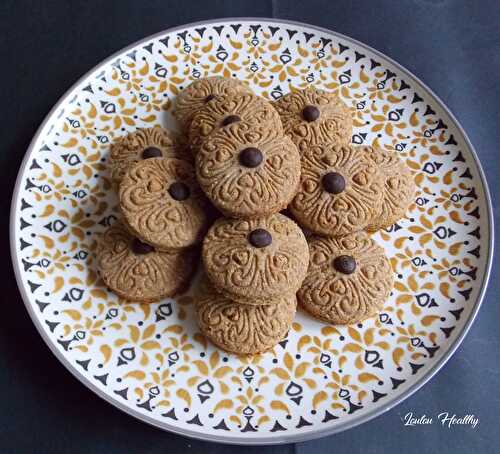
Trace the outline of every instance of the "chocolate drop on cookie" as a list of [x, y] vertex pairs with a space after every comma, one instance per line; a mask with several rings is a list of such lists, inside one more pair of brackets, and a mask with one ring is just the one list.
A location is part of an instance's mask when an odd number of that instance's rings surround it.
[[259, 228], [254, 230], [249, 234], [248, 239], [249, 243], [253, 246], [257, 248], [262, 248], [267, 246], [272, 243], [272, 236], [268, 231], [264, 229]]
[[142, 153], [142, 158], [145, 159], [153, 158], [162, 156], [162, 154], [161, 150], [156, 147], [151, 146], [144, 149]]
[[148, 244], [141, 241], [137, 238], [136, 237], [133, 241], [132, 246], [132, 250], [135, 254], [140, 255], [147, 254], [154, 251], [154, 247]]
[[185, 184], [181, 182], [175, 182], [170, 185], [170, 186], [168, 190], [169, 193], [174, 200], [178, 201], [182, 201], [187, 199], [190, 195], [190, 191], [189, 187]]
[[320, 113], [319, 109], [315, 106], [311, 105], [308, 105], [303, 108], [302, 112], [302, 116], [305, 121], [310, 122], [311, 122], [319, 118], [320, 114]]
[[212, 94], [208, 94], [210, 95], [206, 96], [204, 100], [206, 104], [207, 103], [211, 101], [217, 98], [216, 95]]
[[344, 177], [340, 174], [336, 172], [329, 172], [322, 177], [321, 182], [323, 189], [328, 192], [334, 194], [338, 194], [344, 191], [346, 185]]
[[342, 255], [337, 257], [333, 261], [333, 267], [339, 272], [345, 274], [352, 274], [356, 269], [356, 263], [355, 259], [351, 256], [346, 255]]
[[232, 123], [238, 122], [242, 120], [241, 119], [238, 115], [229, 115], [225, 117], [222, 122], [222, 126], [226, 126]]
[[254, 147], [248, 147], [239, 152], [239, 160], [240, 164], [246, 167], [250, 168], [254, 168], [258, 166], [262, 163], [263, 159], [262, 152], [258, 149]]

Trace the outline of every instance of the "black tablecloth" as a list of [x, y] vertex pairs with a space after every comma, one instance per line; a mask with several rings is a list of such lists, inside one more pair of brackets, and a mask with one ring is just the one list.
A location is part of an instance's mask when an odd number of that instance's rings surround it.
[[[1, 32], [0, 36], [1, 196], [4, 218], [2, 224], [2, 297], [0, 340], [0, 452], [96, 453], [105, 452], [171, 453], [186, 452], [227, 453], [237, 451], [235, 447], [193, 441], [149, 427], [107, 404], [79, 383], [52, 355], [35, 330], [21, 300], [11, 268], [8, 244], [8, 212], [15, 176], [31, 137], [49, 109], [76, 79], [113, 52], [141, 38], [170, 27], [212, 18], [242, 16], [261, 16], [296, 20], [328, 28], [358, 39], [387, 54], [415, 73], [439, 95], [456, 115], [468, 133], [484, 165], [495, 200], [500, 187], [500, 92], [497, 81], [500, 70], [500, 5], [499, 1], [405, 0], [396, 1], [304, 0], [218, 0], [93, 1], [71, 0], [4, 0], [0, 6]], [[488, 293], [477, 320], [464, 343], [442, 371], [411, 398], [379, 418], [347, 432], [312, 442], [268, 448], [238, 448], [239, 452], [308, 453], [346, 452], [351, 453], [498, 452], [500, 439], [498, 426], [500, 373], [498, 361], [500, 306], [496, 298], [500, 290], [499, 260], [497, 256]], [[414, 428], [404, 427], [400, 419], [411, 410], [417, 415], [435, 415], [443, 410], [460, 415], [473, 413], [481, 420], [477, 427], [442, 428], [439, 424]]]

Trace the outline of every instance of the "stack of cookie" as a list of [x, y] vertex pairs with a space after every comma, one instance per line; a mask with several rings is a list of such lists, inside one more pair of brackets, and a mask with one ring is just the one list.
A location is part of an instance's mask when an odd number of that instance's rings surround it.
[[200, 244], [209, 225], [208, 203], [197, 183], [191, 156], [186, 141], [179, 135], [157, 126], [149, 129], [140, 129], [121, 138], [112, 145], [109, 157], [110, 174], [119, 196], [121, 219], [110, 227], [102, 236], [97, 252], [99, 272], [106, 285], [124, 299], [140, 302], [150, 302], [174, 295], [187, 288], [198, 262], [199, 252], [196, 247]]
[[286, 132], [301, 152], [301, 180], [298, 192], [288, 208], [300, 225], [313, 233], [308, 239], [311, 258], [308, 273], [297, 296], [303, 308], [315, 317], [334, 324], [349, 324], [361, 321], [378, 313], [389, 295], [393, 284], [393, 272], [384, 251], [367, 233], [390, 226], [404, 215], [413, 198], [415, 185], [410, 171], [395, 153], [367, 146], [355, 147], [350, 145], [352, 133], [352, 120], [349, 110], [335, 94], [312, 88], [287, 94], [275, 103]]
[[270, 102], [250, 92], [246, 85], [235, 79], [213, 77], [196, 81], [179, 94], [174, 114], [188, 135], [190, 147], [194, 157], [198, 183], [207, 197], [223, 216], [214, 223], [203, 240], [202, 255], [205, 274], [197, 304], [197, 316], [201, 331], [217, 345], [228, 351], [247, 354], [268, 350], [285, 337], [292, 324], [296, 308], [296, 294], [306, 274], [309, 257], [308, 245], [301, 229], [290, 219], [278, 213], [291, 202], [297, 191], [300, 179], [300, 157], [297, 148], [289, 137], [284, 134], [280, 117]]
[[[312, 88], [291, 92], [273, 104], [254, 94], [241, 80], [218, 77], [209, 77], [195, 81], [178, 95], [174, 112], [184, 134], [179, 135], [158, 127], [138, 130], [120, 139], [112, 146], [109, 161], [111, 176], [118, 188], [122, 218], [103, 235], [98, 252], [100, 273], [106, 284], [119, 295], [130, 300], [146, 302], [173, 295], [187, 287], [195, 269], [201, 244], [204, 272], [196, 305], [199, 329], [219, 347], [232, 352], [250, 354], [268, 350], [285, 337], [292, 324], [298, 299], [302, 307], [315, 317], [334, 324], [356, 323], [379, 312], [393, 287], [393, 273], [384, 251], [368, 234], [391, 225], [404, 215], [414, 195], [415, 187], [410, 171], [395, 153], [366, 146], [350, 146], [353, 126], [350, 110], [335, 94]], [[212, 223], [213, 212], [218, 212], [218, 219]]]

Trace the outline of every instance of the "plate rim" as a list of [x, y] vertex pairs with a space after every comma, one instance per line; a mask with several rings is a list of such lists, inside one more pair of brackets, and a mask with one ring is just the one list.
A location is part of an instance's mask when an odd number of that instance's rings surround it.
[[[220, 18], [193, 22], [172, 27], [140, 39], [108, 56], [84, 74], [64, 92], [46, 115], [33, 137], [23, 157], [16, 179], [11, 200], [9, 222], [9, 238], [11, 259], [18, 288], [27, 311], [39, 334], [54, 355], [74, 377], [96, 395], [123, 412], [141, 421], [165, 431], [195, 439], [235, 445], [271, 445], [301, 442], [329, 436], [356, 427], [381, 415], [398, 405], [412, 395], [430, 381], [448, 361], [462, 343], [475, 319], [485, 296], [489, 281], [494, 253], [494, 241], [495, 233], [492, 200], [486, 176], [474, 147], [463, 127], [441, 98], [418, 77], [412, 72], [385, 54], [360, 41], [338, 32], [326, 28], [297, 21], [276, 18], [248, 16]], [[261, 21], [309, 28], [320, 33], [329, 34], [337, 38], [363, 47], [386, 60], [404, 74], [415, 80], [431, 97], [449, 117], [469, 148], [481, 180], [486, 200], [489, 233], [488, 252], [484, 273], [476, 302], [460, 333], [439, 360], [434, 363], [430, 368], [401, 395], [381, 406], [367, 412], [355, 420], [350, 420], [303, 434], [297, 433], [263, 438], [225, 437], [193, 431], [167, 423], [160, 423], [155, 419], [123, 404], [110, 396], [79, 371], [63, 354], [46, 334], [44, 329], [29, 300], [21, 275], [21, 271], [16, 253], [15, 230], [16, 208], [23, 176], [35, 145], [53, 115], [67, 99], [72, 92], [86, 79], [124, 53], [143, 43], [153, 40], [161, 36], [195, 26], [225, 23], [234, 21], [245, 22]]]

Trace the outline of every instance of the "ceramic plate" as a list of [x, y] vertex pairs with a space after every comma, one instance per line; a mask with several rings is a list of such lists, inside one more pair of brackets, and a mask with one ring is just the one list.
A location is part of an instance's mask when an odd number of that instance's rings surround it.
[[[453, 116], [428, 88], [401, 66], [369, 47], [337, 33], [302, 24], [264, 19], [231, 19], [194, 24], [172, 29], [145, 39], [110, 57], [75, 84], [50, 112], [32, 142], [19, 172], [11, 212], [11, 248], [18, 284], [32, 320], [58, 359], [84, 384], [112, 404], [135, 417], [166, 430], [193, 437], [229, 443], [258, 444], [301, 441], [347, 429], [377, 416], [413, 393], [441, 367], [460, 343], [477, 313], [486, 286], [492, 255], [492, 221], [490, 200], [482, 170], [469, 140]], [[158, 124], [175, 128], [171, 110], [173, 97], [193, 80], [210, 75], [242, 78], [259, 94], [274, 101], [292, 89], [313, 85], [338, 93], [351, 108], [355, 123], [354, 144], [374, 144], [397, 152], [414, 172], [419, 189], [407, 218], [375, 236], [392, 260], [396, 280], [394, 290], [379, 317], [348, 327], [332, 327], [299, 312], [288, 337], [271, 352], [250, 359], [229, 355], [211, 345], [198, 332], [193, 318], [193, 292], [155, 304], [131, 304], [117, 299], [98, 279], [95, 267], [96, 236], [117, 218], [117, 199], [107, 174], [106, 161], [110, 142], [129, 131]]]

